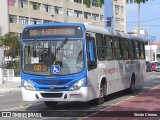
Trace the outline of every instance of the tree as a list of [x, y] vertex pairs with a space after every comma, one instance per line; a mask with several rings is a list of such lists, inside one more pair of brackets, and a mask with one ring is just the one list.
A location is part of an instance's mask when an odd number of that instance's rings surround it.
[[137, 24], [138, 22], [137, 29], [137, 35], [141, 34], [140, 33], [140, 4], [143, 3], [148, 2], [148, 0], [126, 0], [127, 3], [137, 3], [138, 5], [138, 19]]
[[104, 0], [85, 0], [85, 5], [88, 7], [90, 7], [91, 1], [96, 1], [100, 7], [101, 6], [104, 4]]
[[5, 57], [9, 58], [9, 57], [11, 58], [11, 62], [9, 64], [5, 65], [5, 68], [12, 69], [10, 68], [15, 69], [15, 73], [18, 74], [19, 74], [19, 61], [17, 63], [15, 59], [13, 62], [13, 58], [17, 58], [17, 60], [21, 60], [20, 59], [20, 45], [19, 36], [15, 34], [12, 34], [8, 33], [6, 34], [0, 38], [0, 45], [4, 47], [5, 48], [4, 55]]
[[9, 58], [10, 56], [13, 61], [13, 58], [18, 57], [19, 59], [20, 53], [20, 45], [19, 36], [15, 34], [12, 34], [9, 33], [5, 34], [5, 35], [1, 37], [0, 41], [1, 45], [3, 45], [5, 48], [5, 57], [8, 57]]

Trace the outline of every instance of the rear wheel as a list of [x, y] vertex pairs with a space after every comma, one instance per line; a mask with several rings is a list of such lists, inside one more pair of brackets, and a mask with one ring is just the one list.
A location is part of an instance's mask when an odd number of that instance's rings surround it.
[[98, 97], [95, 101], [96, 105], [99, 105], [104, 103], [105, 96], [105, 92], [106, 84], [101, 84], [100, 86], [99, 95], [99, 99]]
[[44, 101], [44, 102], [47, 107], [53, 108], [51, 107], [56, 107], [56, 106], [58, 102], [52, 101]]
[[135, 77], [132, 75], [130, 87], [128, 90], [129, 93], [132, 94], [135, 92]]

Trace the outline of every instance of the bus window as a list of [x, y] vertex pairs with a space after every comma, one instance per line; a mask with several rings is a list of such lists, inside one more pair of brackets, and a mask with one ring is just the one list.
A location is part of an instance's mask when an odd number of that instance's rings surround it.
[[143, 42], [139, 42], [139, 50], [140, 58], [143, 59], [145, 58], [145, 54], [144, 43]]
[[113, 60], [114, 58], [113, 54], [112, 41], [111, 36], [105, 36], [106, 46], [105, 51], [106, 49], [106, 54], [107, 60]]
[[119, 39], [117, 37], [113, 37], [113, 41], [114, 43], [113, 44], [114, 48], [115, 58], [116, 60], [120, 60], [122, 56], [120, 48]]
[[106, 52], [105, 48], [106, 46], [106, 42], [104, 38], [103, 34], [96, 34], [96, 37], [97, 49], [98, 60], [102, 61], [105, 60], [106, 60]]
[[129, 45], [128, 43], [129, 47], [129, 59], [134, 60], [135, 59], [134, 50], [133, 41], [132, 40], [128, 40]]
[[134, 41], [134, 50], [135, 58], [138, 59], [139, 59], [139, 46], [137, 41]]
[[128, 58], [128, 42], [126, 38], [121, 39], [123, 38], [121, 38], [120, 44], [121, 43], [122, 54], [122, 58], [125, 60], [129, 59]]

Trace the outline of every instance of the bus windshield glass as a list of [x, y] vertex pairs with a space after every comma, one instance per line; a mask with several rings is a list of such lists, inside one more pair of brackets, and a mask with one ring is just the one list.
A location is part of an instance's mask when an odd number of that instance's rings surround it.
[[[84, 67], [83, 47], [82, 40], [72, 40], [64, 39], [66, 40], [43, 41], [39, 41], [23, 42], [23, 49], [24, 53], [23, 58], [23, 71], [30, 74], [41, 75], [66, 75], [71, 74], [78, 73], [82, 71]], [[58, 73], [53, 73], [52, 70], [53, 66], [56, 66], [57, 64], [60, 68], [60, 72], [57, 74]]]

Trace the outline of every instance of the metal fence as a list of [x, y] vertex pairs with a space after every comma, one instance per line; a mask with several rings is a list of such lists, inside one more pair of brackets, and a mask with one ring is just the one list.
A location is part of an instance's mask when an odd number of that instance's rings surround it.
[[12, 81], [14, 77], [14, 69], [3, 69], [3, 80], [6, 81]]

